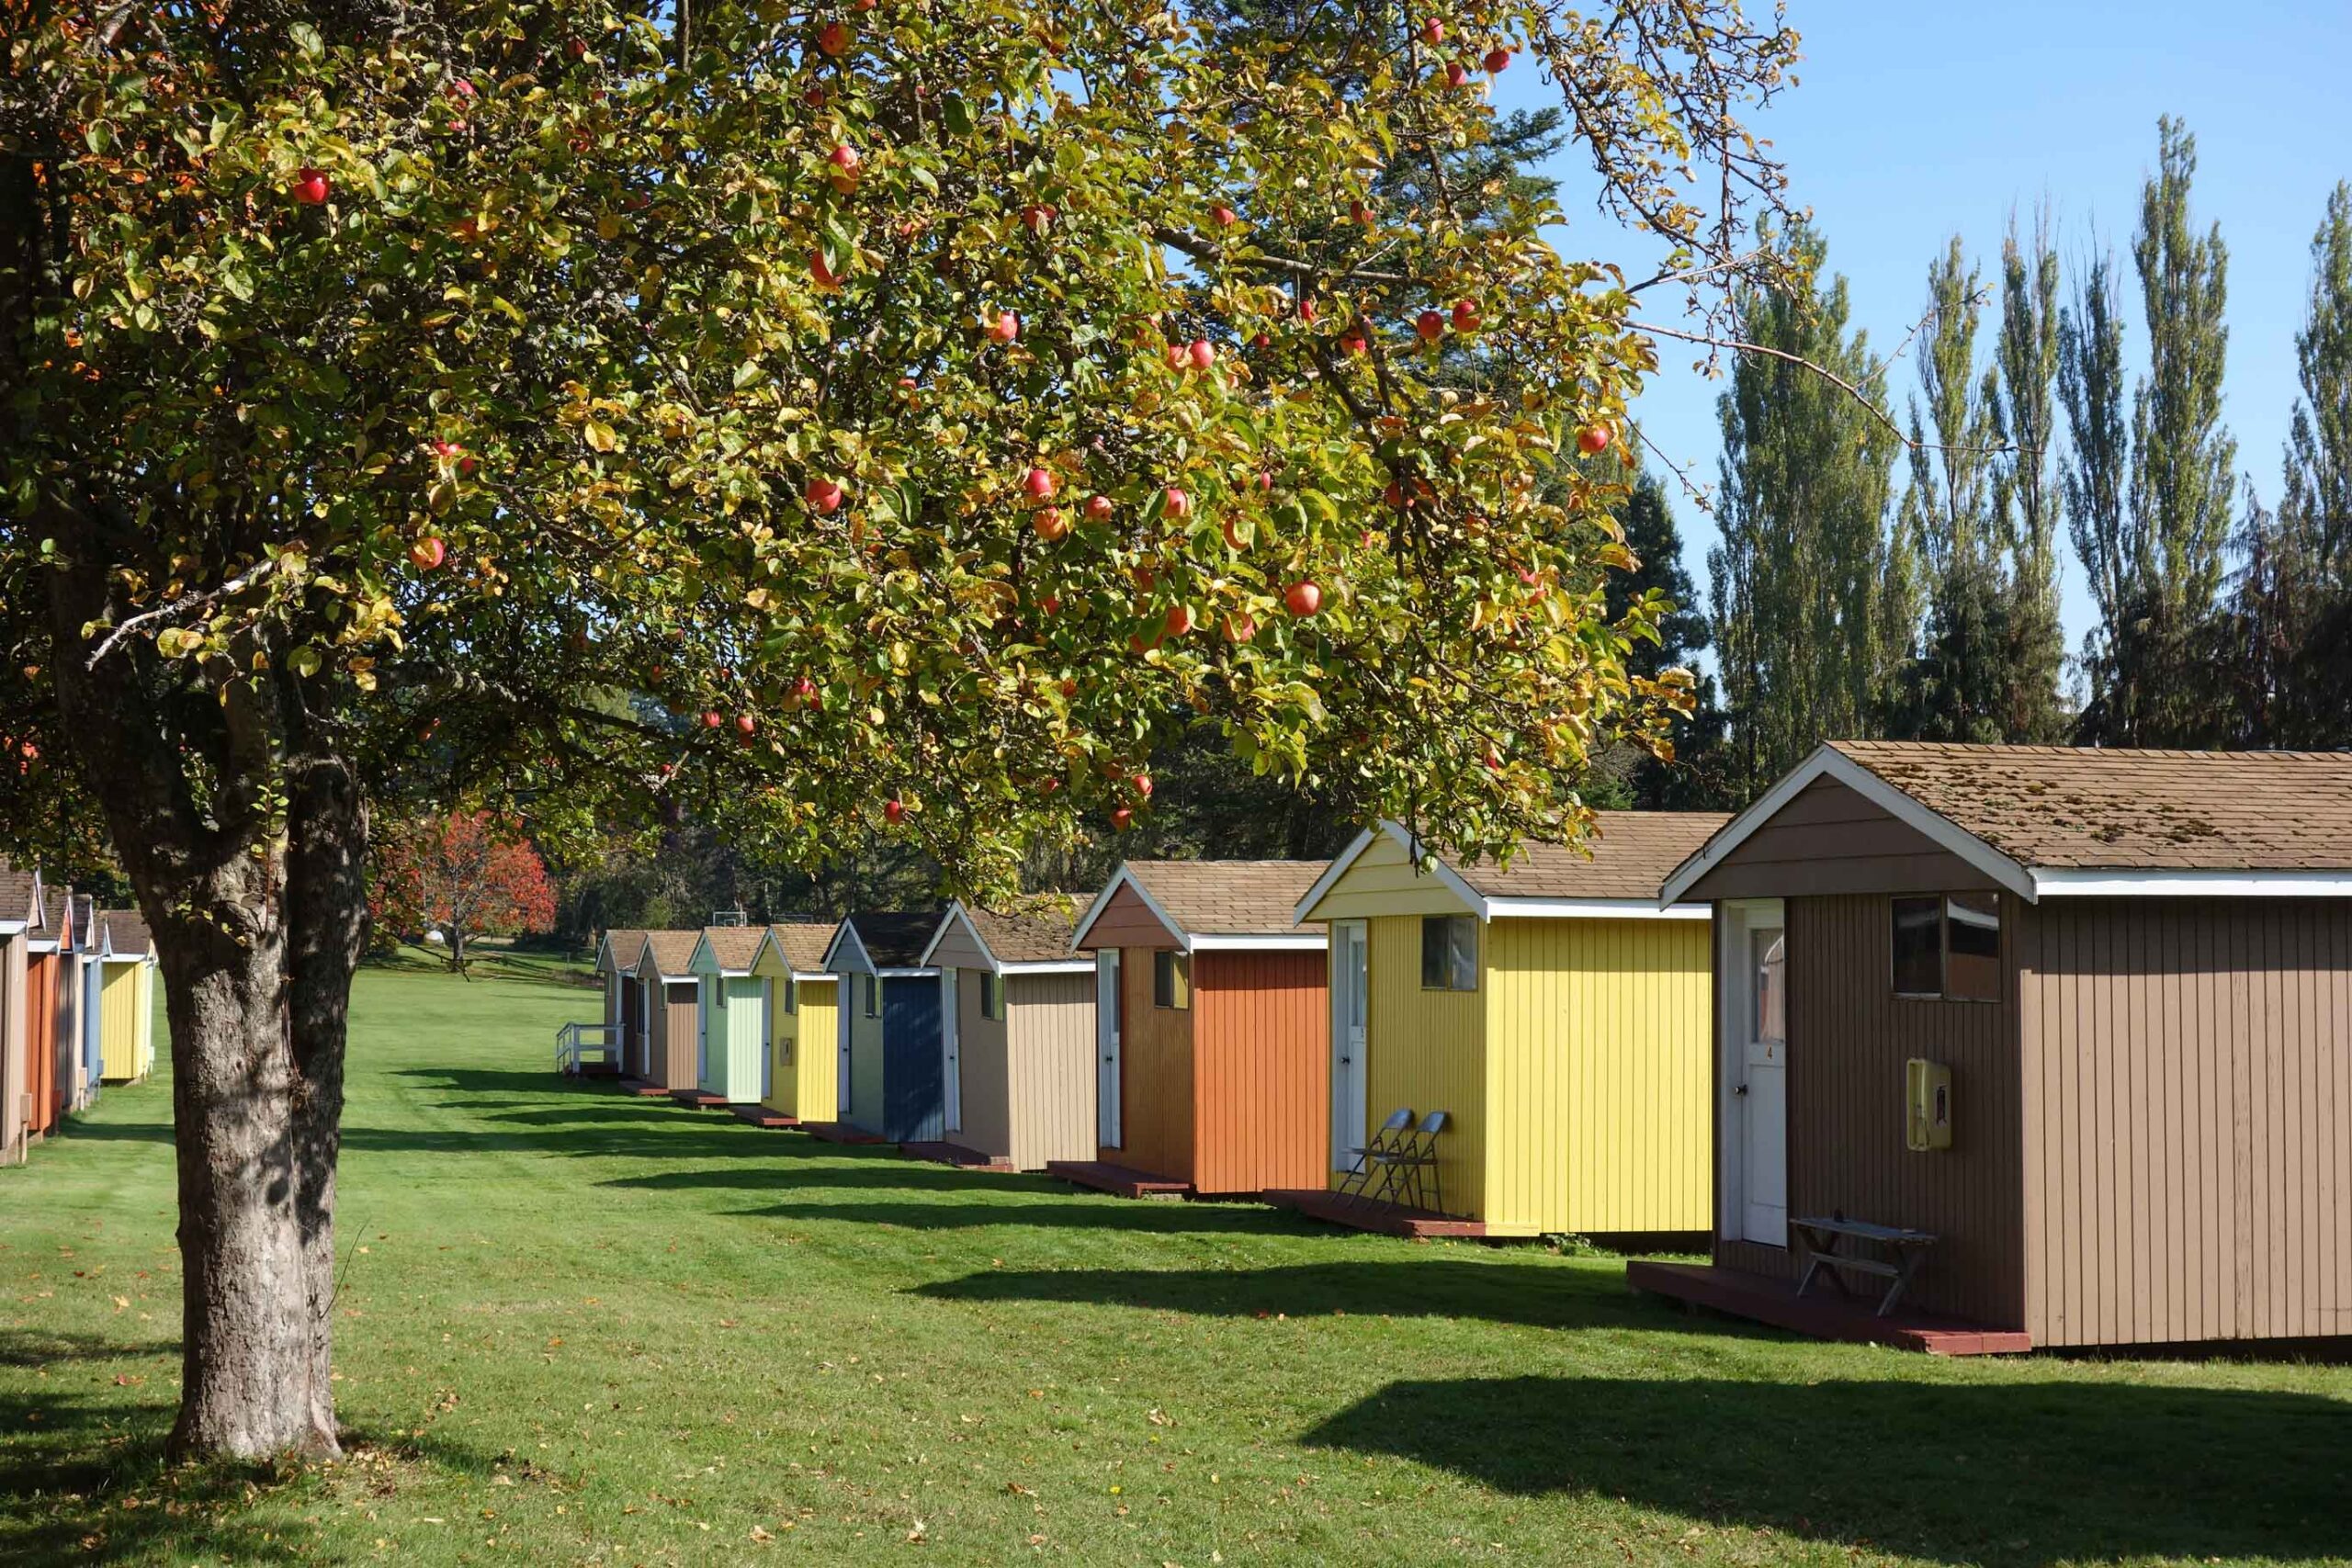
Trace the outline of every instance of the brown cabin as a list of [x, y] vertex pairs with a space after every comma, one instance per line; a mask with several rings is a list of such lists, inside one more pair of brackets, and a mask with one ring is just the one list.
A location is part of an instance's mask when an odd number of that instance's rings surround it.
[[944, 1140], [954, 1148], [988, 1163], [1022, 1170], [1040, 1170], [1052, 1161], [1091, 1161], [1097, 1155], [1096, 963], [1072, 953], [1069, 943], [1080, 903], [1066, 895], [1043, 895], [999, 910], [951, 903], [918, 961], [942, 973], [947, 1079]]
[[1327, 1176], [1330, 1095], [1327, 940], [1320, 928], [1300, 927], [1293, 911], [1328, 863], [1325, 862], [1125, 862], [1079, 923], [1070, 946], [1097, 954], [1098, 1156], [1094, 1166], [1056, 1163], [1051, 1170], [1115, 1190], [1188, 1190], [1202, 1193], [1239, 1194], [1324, 1185]]
[[699, 1081], [699, 989], [690, 963], [701, 933], [698, 930], [648, 931], [634, 970], [639, 1000], [639, 1055], [633, 1066], [625, 1056], [624, 1075], [662, 1090], [695, 1089]]
[[[2000, 1331], [1983, 1348], [2288, 1338], [2352, 1334], [2352, 756], [1840, 742], [1826, 745], [1677, 869], [1665, 898], [1710, 900], [1716, 912], [1714, 1277], [1706, 1289], [1799, 1271], [1809, 1217], [1899, 1227], [1928, 1235], [1904, 1309]], [[1635, 1283], [1699, 1300], [1706, 1290], [1638, 1264]]]
[[598, 943], [594, 971], [605, 988], [604, 1020], [624, 1076], [642, 1078], [644, 1011], [636, 968], [643, 952], [646, 931], [631, 929], [608, 929]]
[[46, 1033], [35, 1038], [48, 1019], [37, 1007], [36, 982], [40, 975], [30, 948], [48, 935], [46, 900], [38, 872], [17, 870], [0, 861], [0, 1165], [23, 1162], [37, 1117], [28, 1112], [39, 1079], [37, 1056], [49, 1046]]

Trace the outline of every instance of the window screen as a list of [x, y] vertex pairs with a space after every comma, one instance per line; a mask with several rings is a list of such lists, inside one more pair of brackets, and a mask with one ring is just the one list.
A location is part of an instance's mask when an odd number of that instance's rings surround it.
[[1001, 1022], [1004, 1017], [1004, 994], [1002, 977], [991, 972], [982, 971], [980, 976], [980, 1009], [982, 1019]]
[[1897, 897], [1893, 900], [1893, 989], [1898, 996], [1936, 997], [1942, 994], [1941, 914], [1943, 900], [1939, 897]]
[[1155, 1007], [1177, 1010], [1189, 1009], [1189, 978], [1187, 963], [1183, 956], [1171, 950], [1155, 950], [1153, 963], [1153, 998]]
[[881, 985], [878, 976], [868, 974], [864, 976], [864, 1015], [868, 1018], [878, 1018], [881, 1012], [880, 995]]
[[797, 1010], [797, 979], [787, 976], [783, 986], [783, 1000], [784, 1011], [787, 1014], [796, 1014]]
[[1425, 917], [1422, 921], [1421, 983], [1423, 989], [1464, 991], [1476, 991], [1477, 983], [1477, 921], [1472, 915]]

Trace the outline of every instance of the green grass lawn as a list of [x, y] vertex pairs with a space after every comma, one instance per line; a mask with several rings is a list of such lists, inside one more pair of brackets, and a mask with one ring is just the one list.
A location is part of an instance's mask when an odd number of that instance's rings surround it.
[[551, 1031], [598, 999], [549, 967], [516, 958], [469, 984], [414, 964], [362, 974], [356, 998], [340, 1231], [349, 1263], [338, 1306], [339, 1404], [352, 1453], [327, 1472], [273, 1475], [161, 1464], [175, 1393], [178, 1294], [166, 1085], [107, 1090], [98, 1111], [0, 1178], [0, 1562], [729, 1563], [774, 1561], [1133, 1563], [1376, 1562], [2312, 1561], [2352, 1555], [2352, 1366], [2068, 1359], [1949, 1362], [1751, 1332], [1630, 1297], [1615, 1261], [1336, 1234], [1249, 1205], [1124, 1203], [1034, 1179], [964, 1173], [560, 1083], [550, 1070]]

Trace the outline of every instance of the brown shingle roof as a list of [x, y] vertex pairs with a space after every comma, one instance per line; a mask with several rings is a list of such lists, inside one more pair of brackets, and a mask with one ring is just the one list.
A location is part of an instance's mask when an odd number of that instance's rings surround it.
[[837, 929], [837, 923], [826, 921], [794, 921], [775, 924], [771, 928], [788, 967], [796, 973], [815, 973], [822, 970], [824, 955]]
[[1971, 834], [2029, 867], [2213, 871], [2352, 870], [2352, 753], [2174, 751], [1935, 743], [1838, 741], [1834, 750]]
[[869, 959], [878, 968], [888, 969], [918, 967], [931, 935], [937, 930], [941, 914], [934, 912], [871, 912], [854, 914], [843, 924], [853, 926]]
[[43, 904], [43, 935], [47, 940], [57, 941], [69, 934], [71, 925], [69, 903], [71, 895], [63, 889], [44, 888]]
[[702, 935], [719, 968], [724, 971], [748, 971], [756, 957], [765, 930], [762, 926], [707, 927]]
[[103, 927], [107, 940], [116, 955], [129, 957], [143, 956], [152, 951], [153, 939], [142, 917], [137, 910], [100, 910], [97, 919]]
[[1593, 838], [1577, 847], [1526, 842], [1506, 868], [1489, 862], [1473, 865], [1448, 863], [1476, 891], [1488, 897], [1656, 900], [1668, 874], [1730, 819], [1724, 813], [1600, 811]]
[[1289, 934], [1303, 930], [1293, 919], [1295, 906], [1326, 868], [1328, 861], [1128, 861], [1124, 867], [1151, 899], [1187, 934], [1261, 936]]
[[0, 921], [17, 922], [28, 921], [32, 914], [37, 878], [33, 873], [0, 865]]
[[609, 949], [612, 964], [616, 969], [632, 967], [641, 954], [647, 932], [643, 929], [608, 929], [599, 953], [600, 963], [605, 947]]
[[690, 974], [693, 951], [701, 933], [694, 930], [678, 931], [656, 931], [646, 932], [646, 942], [655, 967], [664, 978], [684, 977]]
[[998, 911], [966, 905], [966, 912], [981, 941], [1000, 964], [1067, 962], [1070, 957], [1069, 944], [1078, 919], [1084, 910], [1084, 901], [1074, 895], [1045, 894], [1021, 900], [1016, 906]]

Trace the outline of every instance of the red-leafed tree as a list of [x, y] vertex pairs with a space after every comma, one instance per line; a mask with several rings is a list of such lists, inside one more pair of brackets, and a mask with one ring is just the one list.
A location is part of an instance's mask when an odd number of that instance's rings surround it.
[[521, 935], [551, 931], [555, 920], [557, 897], [548, 874], [537, 850], [487, 812], [459, 813], [385, 837], [378, 846], [369, 902], [371, 917], [379, 926], [404, 931], [442, 931], [449, 967], [462, 974], [467, 964], [469, 939], [481, 934]]

